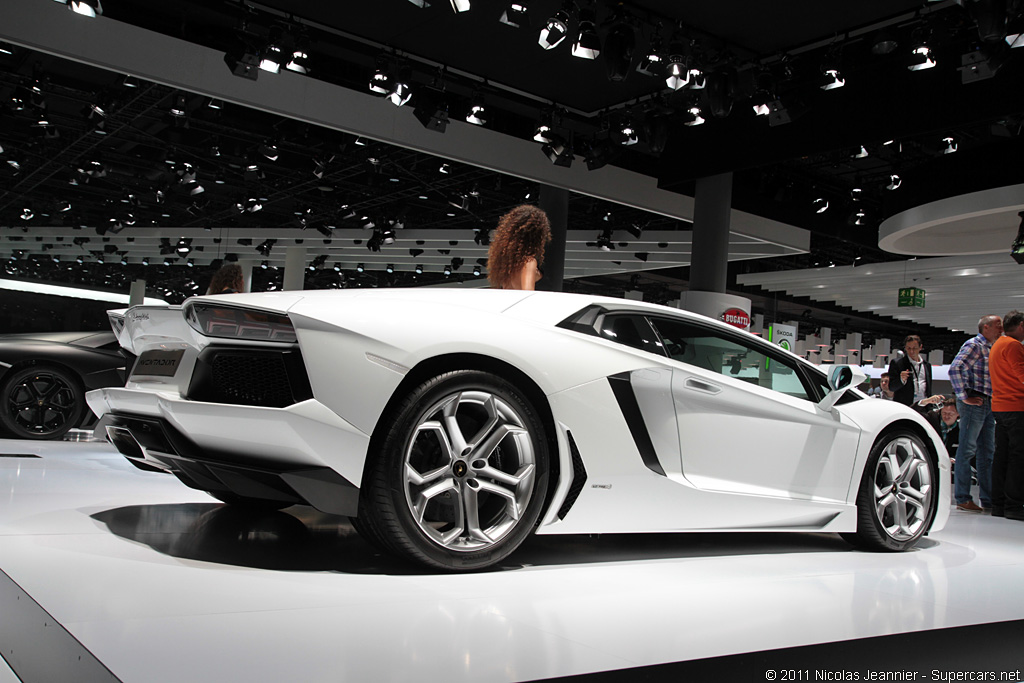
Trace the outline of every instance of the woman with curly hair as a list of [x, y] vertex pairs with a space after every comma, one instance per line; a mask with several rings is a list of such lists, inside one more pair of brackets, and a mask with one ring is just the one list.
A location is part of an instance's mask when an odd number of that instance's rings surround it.
[[491, 238], [488, 259], [488, 278], [493, 288], [502, 289], [535, 290], [535, 284], [541, 277], [540, 267], [543, 263], [545, 247], [552, 240], [549, 221], [544, 211], [532, 205], [520, 205], [502, 216]]
[[223, 266], [214, 274], [207, 292], [208, 295], [213, 294], [224, 294], [241, 292], [244, 287], [242, 267], [236, 263], [228, 263]]

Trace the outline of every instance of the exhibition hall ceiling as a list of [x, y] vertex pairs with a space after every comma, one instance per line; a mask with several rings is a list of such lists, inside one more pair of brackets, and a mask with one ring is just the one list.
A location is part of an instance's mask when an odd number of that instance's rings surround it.
[[[270, 287], [286, 247], [301, 239], [310, 260], [323, 255], [307, 286], [415, 284], [467, 279], [486, 254], [486, 231], [509, 206], [536, 198], [538, 182], [512, 155], [481, 165], [458, 162], [457, 141], [473, 110], [485, 130], [536, 146], [535, 158], [552, 166], [545, 182], [570, 188], [568, 276], [575, 288], [612, 293], [639, 287], [652, 299], [669, 300], [685, 284], [691, 229], [687, 211], [653, 210], [582, 186], [604, 173], [651, 179], [661, 192], [693, 196], [695, 179], [732, 171], [734, 208], [810, 232], [810, 245], [737, 229], [731, 240], [731, 275], [900, 260], [877, 247], [877, 225], [889, 215], [943, 197], [1023, 181], [1021, 127], [1024, 116], [1023, 60], [1009, 42], [1020, 29], [1020, 1], [822, 3], [808, 0], [784, 5], [743, 0], [699, 4], [668, 2], [433, 2], [390, 0], [367, 3], [107, 0], [95, 20], [76, 16], [85, 35], [93, 22], [116, 22], [178, 41], [181, 82], [132, 78], [130, 53], [106, 64], [90, 64], [0, 29], [0, 117], [0, 257], [18, 256], [12, 277], [73, 278], [101, 287], [143, 276], [180, 298], [199, 280], [186, 269], [231, 255], [271, 265], [256, 281]], [[273, 79], [299, 78], [402, 105], [402, 115], [435, 137], [428, 146], [378, 140], [279, 114], [296, 102], [254, 108], [202, 87], [204, 73], [189, 74], [189, 47], [225, 55], [218, 68], [260, 88], [274, 88]], [[548, 50], [560, 27], [543, 32], [552, 17], [566, 20], [567, 38]], [[281, 73], [262, 72], [255, 63], [278, 53]], [[598, 56], [590, 60], [572, 54], [577, 32], [592, 28], [575, 52]], [[391, 229], [397, 239], [374, 252], [371, 247]], [[198, 248], [177, 252], [181, 237]], [[526, 21], [511, 8], [525, 6]]]

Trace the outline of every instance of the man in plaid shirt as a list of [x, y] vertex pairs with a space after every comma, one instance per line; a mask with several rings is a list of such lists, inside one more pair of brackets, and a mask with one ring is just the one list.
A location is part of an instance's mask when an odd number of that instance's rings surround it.
[[[960, 440], [955, 459], [954, 478], [954, 495], [958, 510], [976, 512], [992, 507], [991, 488], [991, 474], [995, 442], [995, 424], [991, 406], [992, 392], [988, 364], [988, 356], [993, 343], [1002, 333], [1002, 319], [995, 315], [986, 315], [979, 320], [979, 334], [965, 342], [950, 366], [949, 377], [952, 384], [960, 417]], [[981, 507], [974, 503], [971, 492], [971, 457], [975, 460]]]

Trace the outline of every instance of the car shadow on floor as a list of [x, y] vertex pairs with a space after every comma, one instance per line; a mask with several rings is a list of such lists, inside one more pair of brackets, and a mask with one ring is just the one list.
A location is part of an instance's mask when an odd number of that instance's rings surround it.
[[[161, 553], [178, 558], [252, 568], [289, 571], [329, 571], [363, 574], [420, 575], [438, 573], [385, 554], [359, 536], [348, 518], [323, 513], [301, 505], [281, 511], [254, 510], [213, 503], [188, 503], [118, 507], [92, 514], [92, 518], [103, 524], [116, 536], [143, 544]], [[531, 537], [505, 561], [493, 568], [494, 572], [529, 567], [742, 555], [782, 554], [851, 551], [851, 547], [836, 534], [818, 533], [719, 533], [556, 535]], [[936, 543], [925, 538], [918, 547]]]

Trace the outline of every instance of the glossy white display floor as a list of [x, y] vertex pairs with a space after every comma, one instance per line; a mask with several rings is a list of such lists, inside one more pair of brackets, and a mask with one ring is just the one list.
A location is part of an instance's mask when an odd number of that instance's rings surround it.
[[[1024, 618], [1024, 523], [954, 511], [947, 529], [926, 540], [921, 549], [902, 554], [856, 553], [834, 534], [662, 535], [534, 538], [499, 571], [466, 575], [432, 574], [379, 555], [355, 535], [346, 520], [299, 507], [273, 514], [244, 514], [221, 505], [165, 475], [138, 471], [106, 444], [0, 441], [0, 562], [8, 603], [0, 605], [0, 661], [0, 683], [40, 681], [40, 659], [91, 656], [123, 683], [226, 681], [523, 681], [811, 644]], [[71, 637], [53, 639], [62, 626]]]

